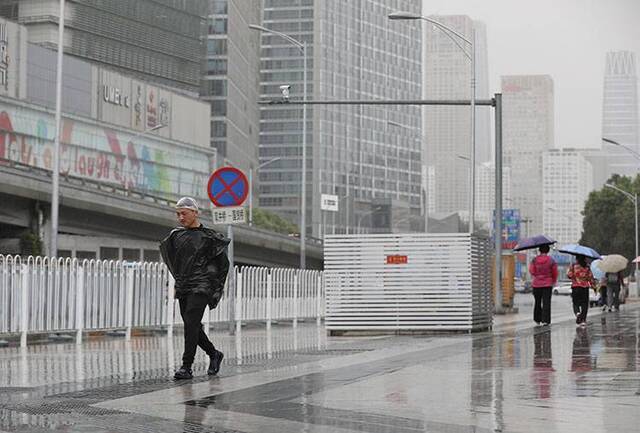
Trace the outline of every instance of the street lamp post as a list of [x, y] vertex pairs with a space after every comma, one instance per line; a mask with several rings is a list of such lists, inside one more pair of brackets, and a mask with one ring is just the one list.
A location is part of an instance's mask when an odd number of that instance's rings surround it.
[[[249, 174], [249, 193], [248, 197], [249, 205], [249, 226], [252, 226], [253, 220], [253, 167], [250, 167]], [[277, 157], [269, 160], [261, 164], [256, 167], [256, 171], [270, 164], [279, 160], [284, 159], [281, 157]]]
[[[300, 268], [305, 270], [306, 264], [306, 195], [306, 167], [307, 163], [306, 159], [307, 121], [307, 104], [305, 103], [303, 107], [302, 147], [301, 180], [300, 229]], [[300, 49], [303, 55], [303, 102], [307, 101], [307, 51], [306, 42], [301, 42], [283, 33], [254, 24], [249, 24], [250, 29], [278, 36]]]
[[[639, 233], [638, 228], [638, 193], [633, 194], [621, 189], [610, 183], [607, 183], [603, 186], [610, 188], [619, 192], [634, 203], [635, 215], [635, 253], [636, 259], [639, 254], [638, 237]], [[636, 284], [638, 284], [638, 278], [639, 264], [636, 260], [636, 265], [635, 274]]]
[[[469, 232], [473, 234], [475, 225], [475, 193], [476, 171], [476, 136], [475, 132], [476, 128], [475, 111], [476, 89], [475, 74], [476, 69], [475, 48], [475, 29], [472, 28], [472, 34], [470, 39], [451, 28], [431, 18], [409, 12], [400, 12], [389, 13], [388, 18], [392, 20], [422, 20], [431, 23], [439, 29], [456, 44], [470, 61], [471, 65], [471, 98], [470, 102], [471, 144], [471, 164], [470, 177]], [[455, 37], [469, 45], [469, 52], [464, 48]]]
[[59, 218], [59, 181], [60, 159], [60, 144], [61, 120], [62, 86], [62, 76], [64, 31], [65, 5], [65, 0], [60, 0], [59, 7], [58, 41], [57, 54], [56, 89], [55, 116], [55, 130], [53, 156], [52, 179], [51, 219], [50, 257], [57, 257], [58, 232]]

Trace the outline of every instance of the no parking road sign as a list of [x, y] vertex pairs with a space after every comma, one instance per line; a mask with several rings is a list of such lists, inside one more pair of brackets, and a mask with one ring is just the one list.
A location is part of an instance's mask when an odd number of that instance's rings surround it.
[[207, 189], [209, 197], [215, 206], [222, 207], [241, 206], [247, 197], [249, 190], [249, 186], [248, 181], [244, 173], [236, 168], [232, 167], [224, 167], [215, 171], [211, 176], [209, 180]]

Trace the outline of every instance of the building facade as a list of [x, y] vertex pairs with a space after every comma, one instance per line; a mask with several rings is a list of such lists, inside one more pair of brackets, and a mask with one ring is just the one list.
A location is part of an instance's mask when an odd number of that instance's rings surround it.
[[581, 239], [584, 206], [589, 194], [593, 189], [593, 167], [581, 150], [571, 149], [553, 149], [544, 152], [542, 162], [545, 169], [542, 185], [543, 199], [542, 203], [543, 217], [543, 232], [558, 241], [559, 245], [570, 243], [576, 243]]
[[[87, 0], [67, 0], [65, 8], [65, 52], [77, 57], [95, 62], [143, 79], [197, 93], [199, 89], [202, 72], [204, 45], [201, 39], [207, 8], [207, 0], [137, 0], [115, 1]], [[0, 15], [25, 25], [28, 29], [29, 41], [48, 48], [57, 48], [58, 34], [59, 0], [0, 0]]]
[[616, 142], [620, 145], [604, 142], [602, 144], [602, 153], [599, 163], [596, 168], [596, 182], [603, 185], [612, 174], [635, 176], [638, 170], [638, 163], [632, 152], [640, 153], [640, 128], [637, 67], [635, 53], [628, 51], [607, 52], [606, 59], [603, 92], [602, 137]]
[[543, 227], [542, 194], [542, 185], [544, 174], [542, 155], [554, 146], [554, 95], [552, 78], [547, 75], [516, 75], [502, 77], [503, 109], [503, 165], [511, 168], [513, 208], [518, 208], [530, 221], [530, 233], [540, 233]]
[[260, 36], [257, 32], [249, 30], [249, 25], [261, 23], [262, 1], [226, 0], [210, 0], [207, 21], [206, 57], [205, 73], [201, 92], [202, 98], [211, 104], [211, 144], [217, 151], [219, 165], [229, 165], [237, 167], [247, 172], [258, 167], [259, 118], [260, 114], [257, 102], [259, 98], [260, 60]]
[[[171, 202], [184, 195], [194, 196], [204, 203], [208, 200], [206, 190], [207, 180], [215, 161], [215, 151], [210, 148], [210, 105], [178, 91], [124, 75], [96, 64], [65, 55], [62, 83], [63, 93], [60, 157], [61, 185], [59, 254], [66, 256], [73, 251], [93, 251], [93, 258], [157, 259], [158, 226], [152, 231], [143, 228], [125, 227], [126, 216], [147, 205], [152, 211], [144, 219], [150, 222], [158, 219], [152, 212], [167, 212]], [[27, 42], [27, 28], [0, 19], [0, 29], [7, 28], [6, 46], [8, 63], [5, 92], [0, 96], [0, 201], [7, 204], [7, 213], [0, 215], [0, 253], [25, 253], [20, 247], [22, 236], [30, 234], [47, 246], [50, 238], [49, 208], [55, 129], [55, 111], [56, 52]], [[126, 208], [117, 208], [120, 201], [128, 201]], [[76, 258], [91, 258], [79, 253]]]
[[[471, 127], [469, 106], [424, 106], [424, 127], [425, 137], [422, 157], [435, 169], [436, 187], [435, 205], [437, 212], [445, 213], [456, 212], [468, 214], [470, 197], [469, 193], [470, 183]], [[435, 26], [426, 25], [424, 36], [424, 99], [471, 99], [471, 61], [461, 48], [470, 53], [469, 45], [453, 36], [460, 45], [453, 41], [451, 36]], [[467, 16], [457, 15], [453, 16], [429, 16], [433, 19], [456, 31], [471, 41], [475, 30], [476, 64], [476, 99], [487, 99], [489, 95], [486, 29], [483, 23], [475, 22]], [[476, 107], [476, 163], [480, 164], [491, 159], [490, 128], [490, 112], [484, 107]]]
[[[420, 112], [418, 108], [407, 106], [317, 106], [307, 108], [307, 209], [306, 234], [355, 232], [360, 221], [360, 230], [370, 231], [376, 219], [364, 216], [376, 210], [376, 200], [385, 200], [385, 208], [406, 207], [419, 225], [421, 217], [421, 165]], [[288, 1], [265, 0], [263, 25], [306, 44], [308, 79], [307, 94], [309, 99], [412, 99], [421, 94], [420, 75], [421, 27], [415, 22], [391, 22], [386, 16], [397, 9], [420, 13], [420, 4], [407, 0], [363, 0], [358, 2], [299, 0]], [[260, 170], [260, 206], [273, 210], [297, 224], [301, 193], [302, 106], [279, 104], [261, 108], [260, 161], [264, 163], [279, 158]], [[270, 34], [262, 34], [261, 94], [264, 99], [281, 99], [280, 85], [291, 85], [290, 100], [302, 98], [304, 65], [302, 51], [281, 38]], [[322, 194], [338, 195], [339, 211], [323, 214], [320, 208]], [[402, 227], [401, 217], [386, 226]], [[391, 219], [403, 213], [390, 211]]]

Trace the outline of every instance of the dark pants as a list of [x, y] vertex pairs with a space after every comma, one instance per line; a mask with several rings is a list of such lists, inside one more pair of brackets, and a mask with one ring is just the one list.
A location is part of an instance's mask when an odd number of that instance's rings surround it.
[[576, 323], [580, 323], [585, 322], [587, 317], [589, 305], [589, 288], [575, 287], [572, 290], [572, 297], [573, 309], [574, 313], [577, 317], [576, 319]]
[[615, 307], [615, 309], [619, 309], [620, 299], [619, 300], [620, 290], [621, 290], [620, 285], [607, 285], [607, 300], [606, 305], [610, 308]]
[[195, 294], [179, 299], [180, 311], [184, 324], [184, 341], [183, 366], [190, 368], [193, 363], [198, 345], [211, 357], [215, 352], [215, 348], [203, 330], [202, 319], [208, 300], [206, 295]]
[[542, 322], [545, 323], [551, 323], [551, 303], [552, 287], [537, 287], [533, 289], [533, 293], [535, 301], [533, 314], [534, 316], [534, 321], [538, 323]]

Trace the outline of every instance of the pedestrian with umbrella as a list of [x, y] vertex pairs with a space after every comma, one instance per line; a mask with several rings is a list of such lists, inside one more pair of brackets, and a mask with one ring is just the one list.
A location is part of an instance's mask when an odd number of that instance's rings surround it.
[[548, 255], [550, 248], [548, 244], [539, 246], [539, 255], [534, 258], [529, 266], [529, 271], [533, 278], [532, 284], [535, 303], [533, 312], [534, 320], [537, 324], [549, 325], [551, 322], [551, 302], [552, 288], [556, 283], [558, 276], [558, 270], [557, 263]]
[[576, 257], [576, 262], [571, 265], [567, 272], [567, 277], [572, 281], [572, 301], [574, 314], [576, 315], [576, 324], [586, 326], [586, 320], [588, 312], [589, 302], [589, 289], [597, 290], [597, 283], [591, 270], [590, 266], [587, 262], [587, 258], [594, 260], [600, 259], [600, 254], [592, 248], [577, 244], [568, 244], [559, 249], [559, 252], [572, 255]]
[[557, 263], [548, 255], [550, 250], [550, 246], [557, 241], [545, 235], [538, 235], [533, 237], [520, 240], [513, 251], [520, 251], [537, 248], [540, 254], [532, 260], [529, 266], [529, 272], [532, 276], [532, 284], [534, 299], [535, 300], [533, 314], [534, 320], [538, 325], [543, 324], [548, 326], [551, 322], [551, 302], [552, 288], [557, 281], [558, 273]]
[[618, 311], [620, 302], [619, 298], [620, 290], [624, 284], [624, 280], [622, 270], [627, 267], [628, 261], [624, 256], [613, 254], [605, 257], [597, 266], [606, 274], [602, 282], [606, 284], [607, 289], [606, 304], [603, 308], [604, 312], [607, 308], [610, 313], [614, 308]]

